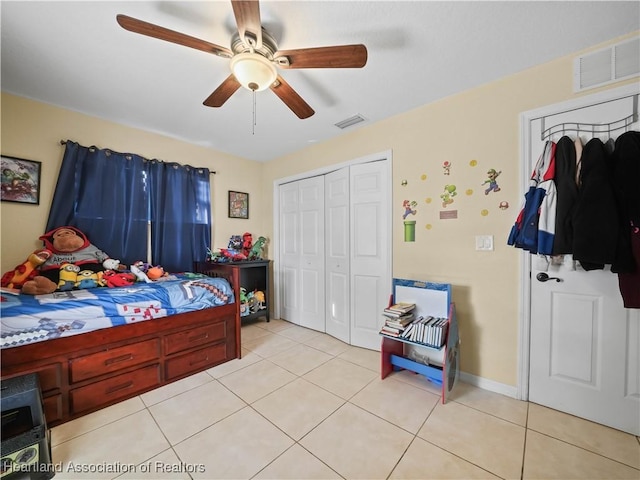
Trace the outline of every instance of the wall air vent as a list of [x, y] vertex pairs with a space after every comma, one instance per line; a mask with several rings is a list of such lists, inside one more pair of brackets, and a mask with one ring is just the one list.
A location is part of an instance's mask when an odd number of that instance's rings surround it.
[[576, 92], [601, 86], [640, 75], [640, 36], [633, 39], [621, 42], [606, 48], [577, 57], [574, 61], [574, 92]]
[[358, 114], [355, 115], [342, 121], [340, 121], [334, 125], [341, 129], [345, 129], [349, 127], [362, 122], [366, 120], [362, 115]]

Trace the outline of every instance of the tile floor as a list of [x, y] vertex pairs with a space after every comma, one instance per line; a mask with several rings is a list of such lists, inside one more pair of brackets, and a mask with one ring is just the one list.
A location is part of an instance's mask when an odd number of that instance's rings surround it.
[[181, 479], [493, 479], [640, 479], [640, 445], [639, 438], [533, 404], [522, 402], [461, 383], [455, 387], [453, 400], [442, 406], [436, 388], [422, 377], [407, 371], [396, 372], [382, 381], [379, 375], [379, 353], [346, 345], [332, 337], [279, 320], [245, 325], [242, 330], [243, 357], [52, 429], [53, 462], [57, 469], [56, 478]]

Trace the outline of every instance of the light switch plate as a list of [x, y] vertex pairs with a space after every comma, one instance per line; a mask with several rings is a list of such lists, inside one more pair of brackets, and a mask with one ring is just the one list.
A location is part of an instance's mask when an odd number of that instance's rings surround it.
[[493, 243], [493, 235], [477, 235], [475, 238], [476, 251], [493, 251], [494, 248]]

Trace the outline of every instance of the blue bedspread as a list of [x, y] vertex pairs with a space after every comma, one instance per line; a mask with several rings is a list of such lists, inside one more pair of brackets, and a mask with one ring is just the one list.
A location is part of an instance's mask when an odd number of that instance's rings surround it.
[[8, 348], [60, 337], [70, 336], [104, 328], [149, 320], [176, 314], [208, 308], [234, 302], [233, 290], [227, 280], [188, 273], [173, 275], [152, 283], [137, 283], [129, 287], [76, 290], [36, 296], [24, 295], [0, 294], [0, 348]]

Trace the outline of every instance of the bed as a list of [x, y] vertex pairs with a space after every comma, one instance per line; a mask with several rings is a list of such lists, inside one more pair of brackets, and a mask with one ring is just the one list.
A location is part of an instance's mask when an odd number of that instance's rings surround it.
[[37, 296], [1, 294], [0, 308], [2, 327], [0, 331], [1, 378], [5, 379], [29, 373], [38, 373], [48, 427], [57, 425], [212, 367], [240, 356], [239, 279], [234, 269], [219, 265], [202, 272], [173, 275], [159, 282], [139, 283], [129, 287], [77, 290]]

